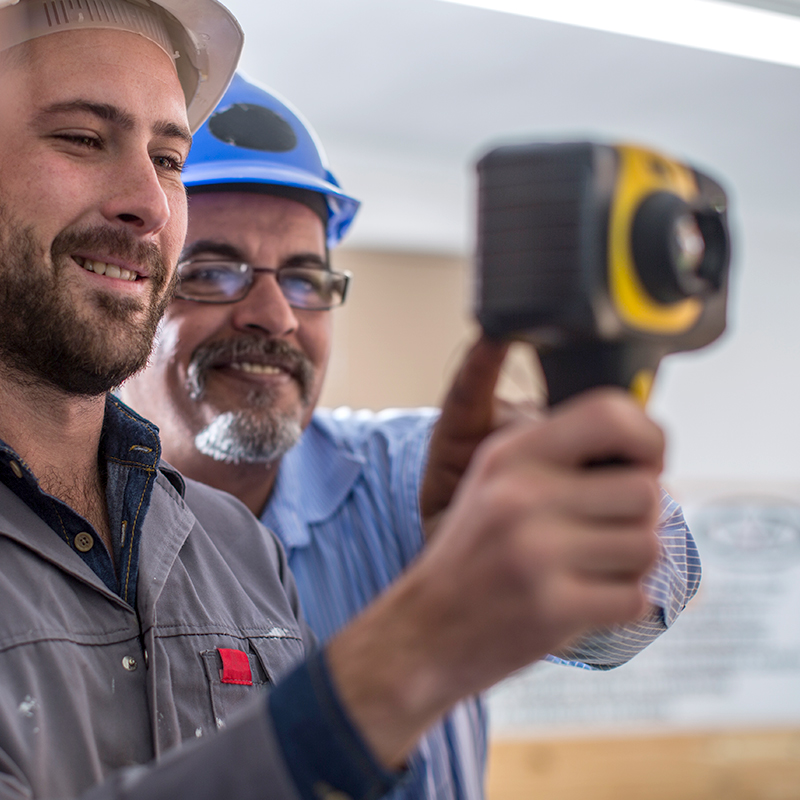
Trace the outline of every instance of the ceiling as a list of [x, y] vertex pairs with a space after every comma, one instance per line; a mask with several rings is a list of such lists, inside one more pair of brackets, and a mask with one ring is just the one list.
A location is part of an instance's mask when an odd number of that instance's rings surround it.
[[797, 15], [800, 16], [800, 0], [725, 0], [728, 2], [760, 8], [781, 13]]

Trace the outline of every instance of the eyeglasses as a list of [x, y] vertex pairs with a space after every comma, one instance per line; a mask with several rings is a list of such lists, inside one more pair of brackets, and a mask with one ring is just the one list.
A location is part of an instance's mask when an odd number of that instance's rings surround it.
[[178, 286], [176, 292], [177, 298], [204, 303], [221, 304], [236, 302], [246, 297], [253, 286], [256, 273], [273, 273], [279, 287], [290, 306], [301, 309], [326, 310], [342, 305], [345, 299], [351, 273], [331, 270], [321, 267], [287, 265], [278, 269], [255, 267], [249, 264], [230, 261], [189, 260], [178, 264]]

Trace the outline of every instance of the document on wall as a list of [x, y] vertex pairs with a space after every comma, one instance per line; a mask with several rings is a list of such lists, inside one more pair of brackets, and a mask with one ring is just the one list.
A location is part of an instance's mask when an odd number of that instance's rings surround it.
[[607, 671], [589, 671], [540, 662], [518, 673], [493, 689], [489, 699], [493, 735], [539, 735], [588, 734], [630, 729], [707, 729], [725, 727], [788, 727], [800, 725], [800, 484], [776, 484], [683, 482], [668, 488], [680, 503], [697, 543], [703, 565], [703, 577], [698, 594], [668, 631], [626, 665]]

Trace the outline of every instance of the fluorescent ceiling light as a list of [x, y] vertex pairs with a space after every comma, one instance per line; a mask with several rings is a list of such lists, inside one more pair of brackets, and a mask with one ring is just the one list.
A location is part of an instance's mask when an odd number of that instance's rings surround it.
[[800, 18], [767, 10], [719, 0], [441, 0], [453, 3], [562, 23], [781, 64], [800, 67]]

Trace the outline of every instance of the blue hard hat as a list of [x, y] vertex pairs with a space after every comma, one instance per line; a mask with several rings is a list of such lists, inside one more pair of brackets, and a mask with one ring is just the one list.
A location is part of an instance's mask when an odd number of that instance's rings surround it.
[[212, 191], [217, 187], [265, 190], [267, 186], [285, 187], [286, 191], [303, 190], [322, 195], [327, 209], [327, 239], [330, 247], [337, 245], [350, 226], [360, 204], [358, 200], [344, 193], [328, 168], [326, 156], [314, 131], [301, 115], [284, 100], [237, 73], [216, 110], [196, 134], [183, 173], [183, 180], [190, 194], [199, 190]]

